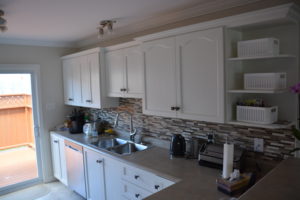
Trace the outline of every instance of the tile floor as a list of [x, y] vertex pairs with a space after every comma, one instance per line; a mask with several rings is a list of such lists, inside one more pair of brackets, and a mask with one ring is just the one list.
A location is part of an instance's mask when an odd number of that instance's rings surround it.
[[19, 191], [0, 196], [0, 200], [83, 200], [85, 199], [74, 192], [68, 189], [66, 186], [59, 182], [51, 182], [53, 183], [41, 184], [24, 189], [23, 189]]
[[0, 169], [0, 187], [2, 187], [13, 184], [33, 179], [38, 177], [38, 173], [36, 161], [36, 155], [35, 150], [29, 147], [23, 146], [25, 147], [21, 147], [7, 150], [1, 150], [0, 153], [0, 162], [1, 160]]

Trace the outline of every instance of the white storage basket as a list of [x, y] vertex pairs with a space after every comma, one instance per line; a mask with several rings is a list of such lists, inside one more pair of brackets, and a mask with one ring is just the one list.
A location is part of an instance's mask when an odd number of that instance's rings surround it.
[[279, 90], [286, 89], [286, 73], [282, 72], [283, 73], [248, 73], [244, 74], [244, 89], [248, 89], [265, 90]]
[[237, 45], [238, 53], [238, 57], [252, 57], [275, 56], [279, 55], [279, 40], [275, 38], [264, 38], [260, 39], [251, 40], [243, 41], [239, 41]]
[[237, 106], [237, 121], [253, 123], [260, 124], [271, 124], [277, 121], [278, 119], [278, 108], [277, 106], [269, 107], [262, 107], [242, 106]]

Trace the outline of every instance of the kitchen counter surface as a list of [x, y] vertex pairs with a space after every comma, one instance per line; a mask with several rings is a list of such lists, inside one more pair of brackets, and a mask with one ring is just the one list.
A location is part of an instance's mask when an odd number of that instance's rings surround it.
[[150, 196], [145, 200], [202, 200], [225, 200], [230, 198], [230, 197], [218, 191], [216, 185], [216, 178], [222, 174], [220, 170], [199, 166], [196, 160], [189, 160], [182, 158], [173, 158], [172, 161], [169, 157], [168, 151], [169, 150], [153, 146], [146, 150], [140, 152], [136, 152], [130, 155], [120, 155], [96, 148], [89, 145], [90, 142], [97, 139], [89, 138], [81, 134], [71, 134], [64, 132], [55, 131], [53, 132], [82, 145], [105, 154], [106, 155], [140, 168], [154, 173], [177, 183], [161, 191]]
[[[88, 138], [82, 134], [71, 134], [64, 132], [55, 131], [55, 133], [91, 149], [98, 151], [113, 158], [156, 174], [177, 183], [165, 189], [146, 198], [146, 200], [219, 200], [228, 200], [230, 197], [218, 191], [216, 185], [216, 178], [222, 174], [220, 170], [213, 169], [206, 167], [199, 166], [196, 160], [189, 160], [182, 158], [169, 158], [168, 150], [153, 146], [146, 150], [140, 152], [136, 152], [130, 155], [120, 155], [104, 150], [99, 149], [89, 145], [90, 142], [98, 138]], [[300, 199], [300, 175], [299, 171], [300, 167], [300, 159], [294, 158], [290, 158], [282, 162], [239, 198], [242, 200], [263, 200], [268, 199], [277, 200], [290, 199], [288, 200]]]
[[281, 163], [258, 182], [239, 198], [241, 200], [254, 200], [252, 199], [259, 200], [296, 200], [300, 199], [300, 172], [299, 174], [300, 166], [300, 159], [296, 158], [290, 158], [281, 162]]

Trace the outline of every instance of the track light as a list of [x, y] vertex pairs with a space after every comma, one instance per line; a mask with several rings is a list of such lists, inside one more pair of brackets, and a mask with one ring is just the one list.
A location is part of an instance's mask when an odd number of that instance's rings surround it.
[[117, 23], [116, 22], [115, 20], [102, 20], [104, 21], [100, 21], [100, 26], [98, 28], [98, 38], [100, 39], [103, 37], [105, 30], [106, 27], [108, 31], [110, 33], [114, 32], [113, 31], [113, 23]]
[[5, 32], [7, 29], [6, 23], [7, 23], [6, 19], [3, 18], [4, 14], [4, 11], [2, 10], [0, 10], [0, 30], [1, 32]]

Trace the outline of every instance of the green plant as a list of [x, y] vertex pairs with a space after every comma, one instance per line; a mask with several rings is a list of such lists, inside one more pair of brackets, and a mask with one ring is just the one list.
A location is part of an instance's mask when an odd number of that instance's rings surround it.
[[[298, 130], [294, 125], [292, 128], [292, 132], [294, 136], [297, 140], [300, 140], [300, 130]], [[294, 148], [294, 149], [289, 152], [292, 153], [300, 150], [300, 148]]]

